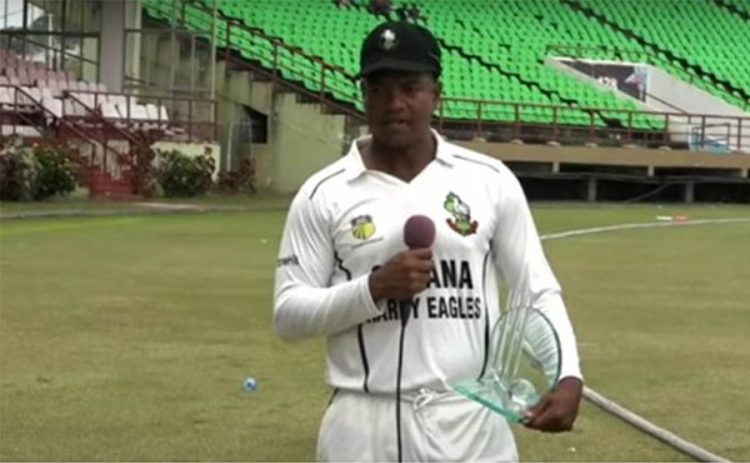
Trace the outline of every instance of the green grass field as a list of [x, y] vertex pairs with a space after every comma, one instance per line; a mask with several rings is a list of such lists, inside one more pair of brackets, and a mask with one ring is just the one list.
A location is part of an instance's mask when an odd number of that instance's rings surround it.
[[[271, 330], [271, 309], [274, 262], [284, 217], [283, 200], [254, 200], [256, 211], [183, 214], [2, 220], [0, 234], [0, 461], [194, 461], [301, 461], [313, 459], [317, 430], [329, 393], [323, 382], [322, 339], [290, 344], [280, 341]], [[734, 460], [750, 460], [747, 387], [750, 382], [750, 222], [617, 231], [546, 241], [544, 246], [560, 280], [577, 332], [588, 385], [611, 399], [704, 448]], [[523, 461], [683, 461], [687, 458], [584, 402], [574, 433], [547, 435], [516, 429]], [[673, 207], [564, 204], [538, 204], [533, 210], [541, 233], [634, 222], [654, 222], [654, 216], [685, 212], [691, 219], [750, 217], [750, 207]], [[243, 392], [242, 382], [248, 375], [257, 378], [260, 387], [254, 395]], [[2, 205], [4, 215], [23, 207]]]

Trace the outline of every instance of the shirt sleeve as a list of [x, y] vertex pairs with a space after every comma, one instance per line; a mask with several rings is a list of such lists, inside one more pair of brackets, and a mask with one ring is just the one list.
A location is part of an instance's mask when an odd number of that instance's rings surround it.
[[562, 298], [560, 286], [545, 256], [538, 233], [525, 196], [518, 179], [509, 172], [502, 180], [502, 189], [497, 208], [498, 220], [493, 241], [494, 262], [500, 274], [510, 290], [527, 296], [531, 306], [544, 314], [557, 332], [561, 349], [561, 360], [560, 379], [567, 377], [582, 378], [575, 334]]
[[369, 290], [368, 274], [331, 286], [335, 260], [331, 224], [324, 211], [301, 190], [291, 204], [283, 232], [275, 276], [274, 307], [274, 325], [277, 332], [284, 339], [294, 339], [333, 334], [363, 322], [379, 314], [380, 310], [374, 302]]

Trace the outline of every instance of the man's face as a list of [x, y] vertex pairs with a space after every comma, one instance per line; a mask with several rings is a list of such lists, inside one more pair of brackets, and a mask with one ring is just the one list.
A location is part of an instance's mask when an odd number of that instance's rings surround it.
[[368, 76], [363, 83], [363, 92], [368, 123], [374, 139], [385, 147], [402, 148], [411, 146], [420, 141], [430, 126], [431, 116], [437, 105], [440, 94], [440, 86], [430, 74], [381, 71]]

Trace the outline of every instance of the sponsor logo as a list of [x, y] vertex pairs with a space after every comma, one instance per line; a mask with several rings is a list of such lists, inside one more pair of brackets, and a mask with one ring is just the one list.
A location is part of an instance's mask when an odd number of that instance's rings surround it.
[[463, 202], [457, 194], [451, 192], [446, 196], [443, 207], [454, 217], [451, 219], [445, 219], [450, 228], [463, 236], [467, 236], [476, 233], [478, 222], [475, 220], [471, 220], [470, 206]]
[[354, 218], [350, 221], [352, 227], [351, 232], [353, 236], [357, 239], [362, 240], [366, 240], [373, 236], [376, 230], [376, 228], [370, 215], [361, 215]]

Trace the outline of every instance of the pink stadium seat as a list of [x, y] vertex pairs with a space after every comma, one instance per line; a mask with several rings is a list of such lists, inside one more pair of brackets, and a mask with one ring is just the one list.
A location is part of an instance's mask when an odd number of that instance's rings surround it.
[[21, 85], [31, 85], [33, 82], [29, 77], [27, 70], [24, 68], [18, 68], [17, 70], [17, 74], [18, 78], [21, 83]]
[[36, 87], [30, 87], [32, 86], [23, 89], [27, 92], [27, 93], [35, 102], [39, 102], [41, 100], [42, 96], [42, 92], [40, 88]]
[[144, 123], [150, 119], [146, 106], [139, 104], [135, 101], [131, 99], [129, 107], [129, 111], [131, 121], [140, 123]]
[[75, 101], [71, 99], [62, 99], [63, 105], [63, 114], [67, 117], [85, 117], [87, 114], [85, 109], [82, 105]]
[[1, 132], [3, 136], [9, 136], [15, 134], [24, 137], [40, 137], [41, 135], [37, 129], [31, 126], [23, 125], [2, 125], [2, 130]]
[[[0, 103], [4, 111], [13, 111], [32, 114], [39, 122], [46, 121], [49, 125], [59, 118], [71, 118], [71, 122], [78, 124], [97, 124], [91, 117], [93, 111], [99, 112], [117, 127], [127, 130], [140, 128], [161, 130], [160, 136], [173, 136], [185, 132], [182, 128], [171, 125], [169, 114], [166, 107], [155, 103], [140, 103], [133, 97], [119, 93], [107, 93], [107, 86], [100, 82], [90, 82], [79, 80], [68, 71], [48, 69], [44, 63], [17, 59], [9, 50], [0, 50]], [[18, 133], [25, 137], [34, 137], [39, 135], [35, 128], [30, 126], [12, 125], [8, 129], [7, 124], [2, 129], [3, 133]], [[22, 91], [16, 91], [15, 86], [19, 87]], [[65, 97], [69, 91], [71, 98]]]
[[33, 67], [30, 67], [25, 69], [25, 71], [29, 85], [36, 85], [37, 80], [43, 78], [40, 72], [40, 71]]
[[90, 93], [76, 92], [71, 92], [71, 94], [81, 102], [88, 110], [92, 110], [96, 108], [95, 99], [95, 95]]
[[100, 106], [103, 118], [110, 119], [118, 120], [123, 118], [118, 109], [116, 104], [111, 102], [105, 101]]
[[[63, 102], [59, 99], [53, 97], [51, 95], [47, 96], [43, 96], [42, 101], [42, 105], [51, 113], [58, 118], [63, 116]], [[52, 118], [49, 114], [45, 114], [48, 123], [51, 123]]]
[[159, 118], [160, 122], [164, 124], [165, 126], [169, 123], [169, 119], [166, 107], [160, 105], [159, 110]]
[[93, 108], [100, 108], [102, 104], [103, 103], [107, 101], [107, 96], [106, 94], [96, 93], [88, 93]]
[[0, 87], [0, 105], [11, 105], [15, 104], [14, 101], [15, 89], [8, 87]]
[[149, 123], [145, 126], [151, 129], [162, 128], [160, 123], [158, 122], [159, 118], [159, 109], [154, 103], [148, 103], [142, 106], [146, 107], [145, 108], [145, 112], [148, 118]]
[[127, 104], [127, 98], [125, 95], [111, 94], [107, 96], [107, 101], [108, 101], [114, 104], [122, 106], [126, 106]]
[[101, 105], [101, 112], [103, 117], [108, 120], [117, 127], [123, 129], [127, 129], [128, 125], [124, 120], [126, 116], [120, 112], [116, 104], [107, 101], [103, 101]]

